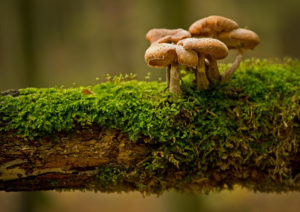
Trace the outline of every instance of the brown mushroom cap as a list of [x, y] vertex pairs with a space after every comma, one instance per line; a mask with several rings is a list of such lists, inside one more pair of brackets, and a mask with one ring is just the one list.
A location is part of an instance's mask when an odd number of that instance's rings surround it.
[[193, 67], [193, 68], [197, 67], [198, 63], [198, 56], [196, 52], [192, 50], [186, 50], [183, 46], [177, 45], [176, 46], [177, 60], [178, 64], [180, 64], [189, 67]]
[[172, 44], [163, 43], [161, 44], [151, 45], [146, 51], [144, 57], [147, 64], [152, 67], [166, 67], [171, 64], [175, 61], [177, 56], [176, 51], [176, 45]]
[[225, 58], [228, 54], [228, 49], [224, 43], [216, 39], [210, 38], [187, 38], [182, 40], [177, 43], [178, 45], [182, 45], [185, 49], [189, 50], [193, 50], [201, 54], [207, 55], [211, 55], [213, 58], [217, 59], [221, 59]]
[[221, 33], [218, 37], [218, 39], [225, 43], [229, 49], [238, 49], [242, 48], [247, 49], [254, 49], [260, 42], [260, 40], [257, 34], [251, 30], [240, 28], [228, 32], [225, 32]]
[[211, 16], [204, 18], [197, 21], [192, 24], [189, 28], [189, 32], [194, 36], [204, 36], [213, 37], [219, 33], [233, 30], [239, 27], [237, 23], [234, 21], [230, 19], [220, 16]]
[[183, 29], [151, 29], [151, 31], [150, 29], [146, 35], [146, 38], [151, 44], [155, 42], [162, 43], [176, 43], [180, 40], [186, 38], [191, 37], [191, 33]]
[[196, 67], [198, 63], [198, 57], [197, 53], [191, 50], [187, 50], [180, 46], [173, 44], [162, 43], [160, 44], [151, 45], [146, 51], [145, 54], [145, 60], [148, 65], [152, 67], [159, 67], [157, 68], [166, 67], [172, 63], [176, 63], [190, 67]]

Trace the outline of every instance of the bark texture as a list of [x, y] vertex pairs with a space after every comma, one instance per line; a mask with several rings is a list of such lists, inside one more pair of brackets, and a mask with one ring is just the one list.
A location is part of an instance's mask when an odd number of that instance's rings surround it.
[[65, 136], [61, 136], [57, 142], [50, 139], [43, 139], [43, 141], [25, 141], [24, 139], [12, 137], [5, 135], [0, 135], [0, 190], [13, 191], [23, 191], [46, 190], [65, 188], [66, 189], [94, 189], [97, 185], [96, 180], [97, 168], [106, 165], [114, 165], [127, 166], [135, 164], [144, 160], [147, 154], [147, 150], [144, 144], [138, 144], [130, 143], [126, 135], [116, 130], [94, 130], [93, 133], [83, 130], [81, 134], [74, 137]]
[[[72, 137], [60, 134], [58, 140], [54, 142], [48, 138], [43, 138], [42, 141], [29, 141], [6, 134], [0, 136], [0, 190], [11, 191], [30, 191], [60, 189], [71, 189], [92, 190], [106, 192], [135, 191], [142, 191], [135, 184], [135, 180], [139, 181], [146, 185], [153, 184], [153, 176], [145, 176], [138, 175], [132, 178], [130, 176], [135, 174], [141, 168], [141, 164], [151, 158], [150, 154], [151, 150], [154, 146], [139, 142], [130, 142], [127, 135], [117, 130], [102, 129], [93, 129], [92, 131], [82, 130], [80, 134]], [[174, 169], [174, 167], [169, 167], [168, 174], [164, 180], [164, 188], [161, 192], [173, 188], [193, 192], [197, 192], [204, 188], [208, 189], [218, 188], [223, 184], [232, 185], [239, 184], [246, 187], [267, 192], [289, 191], [300, 190], [299, 180], [300, 182], [300, 156], [298, 147], [298, 151], [292, 151], [288, 160], [282, 162], [287, 163], [292, 169], [294, 178], [289, 184], [275, 175], [272, 182], [267, 182], [265, 170], [259, 165], [252, 164], [247, 167], [241, 167], [236, 163], [228, 161], [228, 171], [223, 171], [225, 178], [211, 169], [207, 174], [207, 178], [199, 177], [194, 176], [192, 180], [184, 183], [185, 187], [184, 189], [177, 186], [187, 180], [184, 173], [179, 169]], [[98, 167], [111, 167], [112, 165], [121, 169], [131, 167], [130, 171], [115, 183], [108, 185], [104, 181], [109, 179], [98, 177], [101, 172]], [[272, 187], [265, 188], [265, 183], [271, 185]], [[157, 193], [155, 190], [147, 191], [149, 193]], [[158, 179], [155, 183], [161, 183]], [[196, 169], [191, 166], [190, 169]]]

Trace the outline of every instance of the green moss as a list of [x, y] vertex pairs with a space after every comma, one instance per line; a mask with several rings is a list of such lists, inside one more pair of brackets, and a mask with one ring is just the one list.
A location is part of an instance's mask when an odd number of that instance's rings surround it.
[[[165, 83], [137, 81], [136, 80], [124, 81], [124, 77], [116, 79], [87, 88], [95, 93], [88, 96], [80, 92], [87, 87], [67, 88], [29, 88], [19, 90], [20, 94], [16, 97], [8, 96], [0, 96], [0, 133], [12, 132], [16, 135], [30, 140], [45, 137], [54, 136], [61, 132], [66, 133], [73, 133], [80, 128], [89, 128], [93, 126], [118, 129], [128, 134], [132, 142], [146, 142], [151, 148], [151, 159], [143, 163], [138, 171], [132, 174], [133, 167], [120, 171], [113, 167], [100, 169], [98, 178], [104, 187], [118, 182], [120, 174], [128, 176], [127, 180], [141, 191], [154, 191], [158, 193], [167, 186], [166, 179], [179, 170], [183, 172], [182, 176], [173, 182], [176, 189], [184, 189], [185, 184], [197, 184], [194, 179], [214, 179], [215, 187], [231, 186], [229, 178], [239, 179], [239, 183], [248, 186], [243, 181], [244, 177], [255, 175], [256, 171], [267, 174], [260, 177], [264, 181], [264, 185], [251, 185], [253, 190], [267, 190], [269, 185], [275, 180], [279, 180], [284, 183], [292, 182], [297, 173], [293, 173], [291, 164], [281, 162], [288, 161], [289, 155], [297, 150], [297, 146], [300, 141], [299, 105], [300, 97], [300, 62], [288, 59], [281, 63], [275, 63], [259, 60], [248, 60], [242, 63], [239, 69], [230, 81], [221, 86], [216, 86], [208, 90], [200, 91], [193, 86], [193, 76], [189, 74], [183, 77], [182, 86], [185, 94], [178, 98], [165, 91]], [[243, 167], [254, 167], [243, 171]], [[218, 178], [222, 179], [220, 183]], [[230, 172], [235, 169], [234, 173]]]
[[99, 185], [96, 186], [98, 186], [104, 189], [105, 189], [117, 186], [123, 178], [124, 174], [124, 172], [119, 167], [115, 166], [109, 166], [107, 167], [100, 167], [97, 169], [97, 173], [98, 173], [96, 177], [98, 182], [99, 182]]

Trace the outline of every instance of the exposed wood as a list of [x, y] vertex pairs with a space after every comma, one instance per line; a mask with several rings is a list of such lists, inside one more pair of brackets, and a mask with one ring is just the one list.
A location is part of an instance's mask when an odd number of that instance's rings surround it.
[[[140, 169], [141, 163], [151, 159], [150, 151], [153, 147], [145, 145], [141, 142], [133, 143], [129, 141], [127, 135], [116, 130], [94, 130], [91, 132], [83, 129], [79, 135], [72, 137], [61, 135], [56, 142], [46, 138], [41, 141], [27, 141], [23, 139], [4, 135], [0, 135], [0, 190], [11, 191], [28, 191], [62, 189], [81, 189], [94, 190], [108, 192], [141, 190], [135, 186], [133, 180], [125, 176], [119, 183], [106, 187], [97, 177], [99, 167], [113, 166], [124, 167], [133, 166], [133, 173]], [[254, 187], [263, 191], [285, 191], [300, 190], [300, 166], [299, 168], [300, 156], [298, 152], [292, 152], [289, 160], [284, 162], [292, 165], [295, 178], [290, 184], [281, 182], [280, 178], [274, 176], [274, 182], [267, 182], [275, 187], [273, 189], [265, 190], [264, 186], [266, 182], [264, 175], [265, 170], [258, 167], [254, 164], [249, 167], [238, 168], [236, 164], [228, 164], [229, 169], [224, 172], [224, 176], [231, 172], [231, 177], [223, 178], [212, 170], [208, 173], [207, 178], [195, 178], [185, 186], [185, 190], [198, 192], [202, 187], [216, 188], [224, 183], [228, 185], [240, 184], [250, 188]], [[170, 167], [169, 174], [165, 180], [165, 190], [172, 188], [177, 188], [179, 182], [184, 182], [183, 173]], [[149, 183], [149, 179], [154, 179], [150, 176], [139, 176], [145, 185]]]
[[27, 141], [20, 138], [8, 137], [4, 135], [0, 135], [0, 190], [12, 191], [31, 190], [47, 190], [56, 188], [66, 188], [75, 189], [77, 188], [88, 189], [96, 186], [96, 182], [95, 175], [97, 171], [97, 167], [108, 165], [119, 165], [123, 166], [136, 164], [144, 160], [147, 152], [144, 144], [138, 144], [130, 143], [126, 135], [115, 130], [95, 130], [92, 134], [84, 129], [79, 136], [71, 137], [66, 136], [60, 137], [57, 142], [47, 139], [40, 141]]

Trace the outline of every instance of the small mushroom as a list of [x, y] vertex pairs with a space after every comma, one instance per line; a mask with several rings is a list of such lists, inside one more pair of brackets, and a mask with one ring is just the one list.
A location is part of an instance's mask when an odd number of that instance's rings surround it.
[[[192, 35], [194, 37], [209, 37], [216, 38], [220, 33], [225, 32], [231, 31], [238, 28], [239, 27], [237, 23], [231, 19], [220, 16], [210, 16], [201, 19], [195, 22], [190, 26], [189, 31]], [[209, 61], [209, 67], [207, 71], [207, 76], [208, 80], [212, 83], [219, 82], [221, 79], [221, 75], [218, 69], [218, 67], [216, 61], [210, 56], [206, 56]]]
[[[150, 42], [151, 45], [154, 45], [160, 43], [176, 43], [180, 40], [186, 38], [191, 37], [191, 33], [183, 29], [169, 29], [159, 28], [155, 28], [150, 30], [149, 30], [146, 35], [146, 39]], [[171, 66], [168, 66], [166, 70], [166, 77], [167, 87], [171, 86], [170, 85], [170, 72]]]
[[183, 29], [170, 29], [156, 28], [148, 31], [147, 35], [146, 33], [146, 38], [151, 44], [158, 43], [176, 43], [180, 40], [186, 38], [191, 37], [191, 33]]
[[230, 79], [230, 78], [239, 66], [240, 63], [242, 59], [243, 50], [245, 49], [249, 49], [251, 50], [255, 48], [260, 42], [258, 35], [254, 32], [250, 30], [241, 28], [239, 28], [228, 32], [224, 32], [218, 35], [218, 39], [225, 43], [229, 49], [236, 49], [238, 50], [238, 54], [235, 59], [231, 67], [229, 67], [226, 71], [222, 73], [221, 77], [221, 81], [220, 84], [222, 84]]
[[260, 40], [257, 34], [251, 30], [240, 28], [228, 32], [225, 32], [218, 35], [217, 39], [221, 40], [222, 42], [226, 44], [229, 49], [254, 49], [260, 42]]
[[228, 54], [228, 49], [225, 44], [220, 41], [216, 39], [210, 38], [187, 38], [182, 40], [177, 43], [178, 45], [182, 45], [185, 49], [189, 50], [193, 50], [197, 52], [198, 54], [198, 63], [196, 75], [197, 85], [199, 89], [207, 89], [210, 83], [209, 82], [206, 74], [205, 67], [205, 57], [208, 57], [210, 61], [209, 60], [210, 66], [213, 64], [217, 70], [217, 67], [216, 60], [225, 58]]
[[238, 24], [234, 21], [230, 19], [220, 16], [208, 16], [210, 17], [203, 18], [195, 22], [189, 27], [189, 31], [193, 36], [200, 37], [215, 37], [220, 33], [224, 32], [231, 31], [238, 28]]
[[197, 53], [191, 50], [186, 50], [181, 46], [173, 44], [162, 43], [160, 44], [152, 45], [146, 50], [145, 55], [145, 60], [148, 65], [152, 67], [156, 67], [161, 68], [170, 66], [170, 84], [169, 88], [172, 93], [179, 95], [182, 93], [180, 86], [180, 79], [179, 64], [184, 65], [190, 67], [196, 67], [198, 63]]

